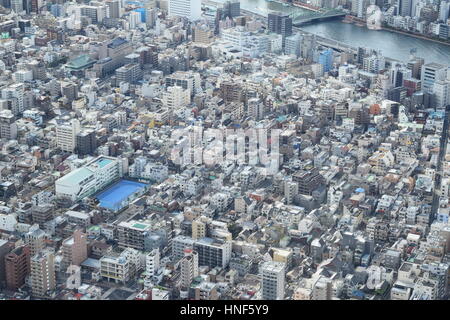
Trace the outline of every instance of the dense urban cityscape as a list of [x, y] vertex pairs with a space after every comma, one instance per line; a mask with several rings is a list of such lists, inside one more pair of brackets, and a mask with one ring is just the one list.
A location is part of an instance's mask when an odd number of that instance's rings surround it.
[[[450, 1], [444, 0], [53, 0], [0, 0], [0, 300], [445, 300], [449, 298], [450, 248], [450, 153], [449, 130], [450, 92]], [[330, 24], [359, 29], [370, 37], [396, 36], [425, 44], [423, 48], [401, 46], [409, 52], [405, 60], [371, 45], [365, 47], [311, 31], [312, 26]]]

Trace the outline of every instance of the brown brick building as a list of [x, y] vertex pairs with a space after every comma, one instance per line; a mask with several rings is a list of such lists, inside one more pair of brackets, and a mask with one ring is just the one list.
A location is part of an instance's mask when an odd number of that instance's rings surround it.
[[26, 246], [20, 246], [11, 251], [10, 253], [5, 256], [6, 285], [9, 290], [13, 290], [15, 291], [22, 286], [25, 282], [25, 278], [30, 272], [30, 249]]

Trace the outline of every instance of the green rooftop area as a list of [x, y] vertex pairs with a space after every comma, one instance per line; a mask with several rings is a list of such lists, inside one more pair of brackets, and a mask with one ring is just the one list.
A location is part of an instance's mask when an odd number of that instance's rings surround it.
[[95, 161], [95, 163], [101, 168], [105, 167], [107, 164], [108, 166], [108, 164], [113, 162], [113, 160], [106, 158], [101, 158]]
[[67, 68], [75, 71], [84, 69], [89, 67], [93, 65], [93, 64], [97, 61], [93, 59], [88, 55], [81, 55], [69, 61], [66, 65]]
[[148, 226], [146, 225], [137, 223], [133, 225], [134, 228], [143, 229], [144, 229]]
[[81, 167], [65, 175], [61, 178], [60, 177], [59, 181], [61, 184], [70, 185], [75, 185], [80, 183], [84, 180], [92, 176], [93, 175], [93, 171], [87, 168], [83, 167]]

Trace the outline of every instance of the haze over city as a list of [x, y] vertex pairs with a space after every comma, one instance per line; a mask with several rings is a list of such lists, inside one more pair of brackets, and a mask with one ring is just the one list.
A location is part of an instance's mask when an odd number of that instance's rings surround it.
[[[271, 313], [270, 300], [297, 300], [447, 300], [449, 296], [450, 234], [450, 155], [449, 138], [450, 82], [450, 0], [0, 0], [0, 300], [183, 300], [178, 315], [212, 317], [218, 314], [263, 315]], [[245, 301], [249, 304], [201, 307], [193, 300]]]

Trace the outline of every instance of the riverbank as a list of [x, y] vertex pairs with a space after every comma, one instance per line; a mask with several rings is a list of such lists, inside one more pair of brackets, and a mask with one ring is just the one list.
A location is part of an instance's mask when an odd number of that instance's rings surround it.
[[389, 31], [389, 32], [398, 33], [409, 36], [424, 40], [430, 41], [448, 46], [450, 46], [450, 41], [446, 41], [440, 40], [422, 35], [420, 34], [409, 32], [404, 31], [389, 27], [383, 26], [382, 25], [382, 30]]
[[[366, 25], [359, 27], [352, 23], [343, 23], [343, 19], [335, 19], [335, 21], [326, 21], [303, 25], [299, 28], [292, 28], [297, 31], [314, 34], [329, 39], [326, 41], [321, 41], [329, 46], [334, 46], [339, 49], [347, 47], [356, 48], [361, 47], [376, 50], [380, 50], [387, 59], [394, 61], [408, 62], [412, 48], [416, 50], [416, 56], [425, 58], [426, 62], [432, 62], [441, 63], [449, 60], [450, 52], [450, 46], [439, 42], [393, 31], [387, 30], [380, 30], [377, 32], [373, 32], [366, 27]], [[264, 25], [267, 23], [267, 14], [271, 11], [280, 11], [288, 14], [287, 7], [275, 2], [266, 2], [266, 0], [241, 0], [241, 8], [242, 14], [247, 14], [262, 20]], [[295, 6], [291, 6], [291, 10], [304, 10]]]
[[[411, 32], [404, 31], [400, 29], [393, 28], [388, 26], [381, 26], [381, 30], [389, 31], [390, 32], [402, 34], [408, 36], [414, 37], [420, 39], [434, 42], [449, 46], [450, 46], [450, 41], [446, 41], [433, 38], [430, 37], [422, 34]], [[348, 15], [347, 14], [342, 22], [347, 23], [351, 23], [361, 27], [363, 24], [366, 25], [366, 21], [363, 19], [354, 16]]]

